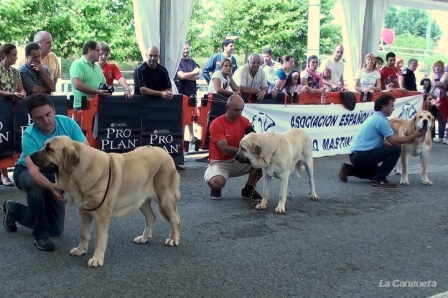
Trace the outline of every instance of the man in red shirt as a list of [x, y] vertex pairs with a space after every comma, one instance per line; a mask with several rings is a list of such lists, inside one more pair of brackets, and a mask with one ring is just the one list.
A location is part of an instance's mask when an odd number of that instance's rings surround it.
[[240, 141], [245, 134], [253, 131], [252, 126], [248, 119], [241, 115], [244, 108], [244, 101], [239, 95], [235, 94], [229, 97], [227, 101], [225, 114], [215, 119], [211, 124], [209, 129], [210, 133], [209, 165], [208, 165], [204, 175], [205, 180], [211, 189], [211, 198], [216, 200], [221, 198], [221, 190], [225, 185], [228, 178], [241, 176], [249, 173], [249, 178], [241, 192], [242, 199], [251, 199], [255, 202], [261, 201], [262, 197], [254, 188], [256, 182], [262, 175], [262, 170], [252, 168], [250, 164], [241, 163], [235, 160], [234, 157], [238, 150]]
[[99, 55], [99, 59], [98, 63], [101, 68], [106, 79], [106, 83], [109, 87], [113, 85], [114, 80], [117, 80], [120, 85], [124, 88], [124, 95], [127, 100], [132, 99], [132, 93], [130, 92], [130, 88], [117, 65], [112, 63], [108, 63], [107, 59], [108, 59], [110, 53], [110, 49], [107, 43], [103, 42], [99, 43], [100, 50]]
[[385, 83], [388, 79], [394, 82], [394, 88], [399, 88], [398, 78], [399, 72], [395, 65], [396, 56], [394, 52], [390, 52], [386, 54], [386, 65], [380, 70], [381, 78], [382, 90], [386, 90], [386, 86]]

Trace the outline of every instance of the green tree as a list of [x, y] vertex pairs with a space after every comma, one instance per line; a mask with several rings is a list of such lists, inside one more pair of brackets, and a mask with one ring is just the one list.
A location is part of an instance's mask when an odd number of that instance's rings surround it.
[[[211, 13], [214, 17], [214, 21], [209, 38], [214, 52], [220, 51], [222, 40], [227, 36], [238, 36], [236, 43], [236, 52], [246, 56], [252, 52], [260, 53], [263, 47], [269, 46], [276, 57], [291, 53], [299, 60], [305, 60], [308, 29], [308, 0], [248, 0], [244, 1], [234, 0], [215, 0], [215, 5]], [[328, 11], [333, 7], [335, 0], [322, 0], [321, 9], [321, 31], [321, 53], [331, 53], [335, 44], [341, 43], [341, 35], [340, 28], [329, 24], [332, 18]]]
[[208, 57], [212, 55], [213, 51], [209, 34], [207, 34], [207, 27], [211, 19], [213, 19], [210, 6], [211, 5], [211, 0], [207, 0], [205, 3], [208, 8], [205, 8], [202, 0], [194, 0], [194, 6], [188, 29], [187, 38], [190, 48], [190, 52], [192, 52], [194, 57]]
[[0, 9], [0, 32], [2, 32], [2, 42], [15, 42], [22, 45], [31, 41], [35, 33], [40, 30], [47, 30], [53, 35], [54, 43], [53, 51], [57, 54], [66, 58], [71, 55], [81, 55], [82, 44], [89, 39], [108, 42], [112, 49], [112, 59], [121, 60], [125, 59], [140, 60], [140, 54], [135, 38], [133, 19], [132, 0], [97, 0], [93, 1], [87, 0], [3, 0]]
[[[384, 22], [386, 28], [389, 28], [393, 30], [397, 36], [402, 35], [423, 36], [424, 33], [426, 33], [426, 28], [431, 17], [430, 16], [428, 11], [415, 8], [405, 8], [394, 6], [390, 6], [386, 14]], [[442, 32], [439, 26], [436, 22], [431, 22], [431, 39], [440, 39]]]

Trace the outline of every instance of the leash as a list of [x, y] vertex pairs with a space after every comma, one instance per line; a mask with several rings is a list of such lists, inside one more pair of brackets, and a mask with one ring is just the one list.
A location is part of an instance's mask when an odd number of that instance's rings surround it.
[[254, 192], [255, 194], [256, 185], [258, 181], [261, 177], [259, 177], [259, 173], [261, 169], [258, 169], [256, 173], [255, 182], [251, 195], [249, 199], [249, 207], [253, 207], [257, 205], [259, 203], [254, 202], [253, 198]]
[[105, 200], [107, 196], [109, 188], [111, 176], [111, 162], [109, 158], [109, 172], [107, 185], [105, 193], [103, 198], [99, 205], [96, 207], [91, 209], [87, 209], [83, 208], [83, 210], [88, 211], [94, 211], [101, 207]]

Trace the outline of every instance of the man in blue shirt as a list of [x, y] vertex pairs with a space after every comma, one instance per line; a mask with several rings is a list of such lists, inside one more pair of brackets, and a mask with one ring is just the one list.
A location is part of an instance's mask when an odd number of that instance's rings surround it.
[[238, 67], [237, 65], [236, 58], [232, 55], [234, 51], [234, 40], [230, 39], [225, 39], [222, 44], [223, 51], [212, 56], [206, 63], [203, 68], [203, 75], [208, 85], [211, 80], [211, 75], [216, 71], [221, 69], [220, 63], [224, 57], [231, 59], [232, 65], [232, 75]]
[[374, 113], [366, 119], [353, 139], [349, 157], [352, 165], [343, 163], [339, 173], [339, 179], [343, 182], [347, 182], [348, 176], [354, 176], [359, 178], [372, 180], [372, 186], [376, 187], [393, 188], [398, 186], [394, 183], [389, 182], [386, 178], [390, 173], [396, 164], [401, 153], [401, 147], [399, 145], [410, 142], [424, 135], [424, 131], [417, 131], [412, 135], [400, 137], [394, 133], [386, 117], [390, 116], [394, 110], [394, 103], [395, 99], [392, 95], [385, 93], [380, 96], [374, 103]]
[[56, 247], [49, 237], [57, 237], [61, 235], [64, 229], [65, 209], [65, 201], [63, 197], [63, 192], [55, 183], [55, 176], [41, 173], [38, 168], [31, 160], [30, 155], [44, 147], [45, 141], [55, 136], [67, 136], [76, 141], [87, 143], [86, 139], [79, 126], [75, 121], [68, 117], [55, 114], [54, 104], [46, 94], [32, 94], [28, 100], [28, 111], [33, 122], [24, 132], [22, 138], [22, 153], [15, 166], [13, 177], [16, 186], [27, 193], [27, 200], [28, 206], [9, 200], [3, 203], [4, 218], [2, 223], [7, 231], [14, 232], [18, 229], [16, 223], [33, 230], [34, 244], [39, 250], [51, 251]]

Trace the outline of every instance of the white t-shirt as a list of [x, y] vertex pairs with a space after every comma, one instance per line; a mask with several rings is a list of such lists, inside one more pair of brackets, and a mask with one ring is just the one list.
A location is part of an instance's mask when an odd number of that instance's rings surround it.
[[210, 81], [208, 88], [208, 92], [211, 93], [217, 93], [214, 86], [214, 78], [218, 78], [220, 81], [220, 87], [226, 90], [230, 90], [230, 81], [225, 78], [224, 77], [221, 70], [214, 72], [211, 80]]
[[379, 71], [375, 70], [372, 72], [366, 72], [361, 69], [356, 72], [354, 79], [359, 79], [361, 88], [365, 88], [378, 87], [382, 87], [380, 86], [376, 86], [376, 84], [377, 80], [381, 78], [381, 73], [380, 75]]
[[323, 60], [320, 67], [319, 71], [322, 73], [328, 67], [331, 71], [331, 81], [336, 85], [340, 83], [340, 80], [344, 72], [344, 63], [341, 58], [337, 63], [334, 59], [335, 58], [331, 56]]
[[[319, 88], [319, 85], [315, 83], [314, 82], [312, 75], [310, 75], [306, 69], [302, 71], [300, 75], [301, 80], [304, 79], [306, 79], [308, 83], [308, 86], [312, 88]], [[317, 69], [315, 72], [319, 77], [320, 75], [320, 71], [319, 73]]]

